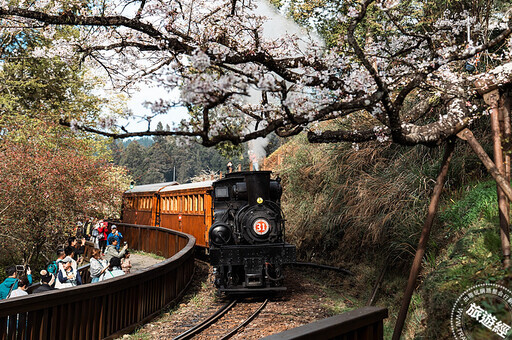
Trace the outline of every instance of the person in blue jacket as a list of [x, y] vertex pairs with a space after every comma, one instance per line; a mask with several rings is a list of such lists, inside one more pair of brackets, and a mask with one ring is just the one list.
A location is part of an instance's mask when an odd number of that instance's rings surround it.
[[[9, 292], [14, 290], [18, 288], [18, 281], [16, 267], [13, 266], [6, 269], [6, 273], [8, 277], [0, 284], [0, 300], [5, 299], [9, 294]], [[28, 267], [26, 272], [28, 281], [29, 281], [29, 286], [33, 282], [30, 268]]]
[[112, 225], [111, 229], [111, 233], [108, 235], [107, 240], [107, 245], [111, 245], [112, 244], [110, 240], [111, 240], [111, 236], [112, 237], [118, 241], [117, 245], [116, 246], [116, 250], [120, 251], [119, 250], [120, 248], [120, 244], [123, 237], [121, 233], [117, 230], [117, 226], [116, 225]]

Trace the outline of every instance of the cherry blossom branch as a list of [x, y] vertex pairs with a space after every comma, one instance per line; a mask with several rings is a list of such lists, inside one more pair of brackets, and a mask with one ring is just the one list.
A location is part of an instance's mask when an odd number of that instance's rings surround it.
[[378, 74], [376, 69], [371, 64], [355, 38], [355, 30], [357, 26], [363, 19], [365, 17], [367, 8], [375, 0], [365, 0], [361, 5], [361, 9], [357, 15], [350, 24], [347, 33], [347, 40], [358, 58], [372, 77], [378, 88], [382, 93], [382, 103], [389, 120], [390, 127], [392, 132], [393, 140], [397, 142], [403, 141], [400, 118], [398, 114], [395, 110], [392, 102], [388, 86]]
[[[359, 143], [371, 141], [377, 139], [377, 135], [373, 129], [369, 130], [359, 131], [349, 131], [340, 129], [341, 130], [328, 130], [321, 132], [323, 133], [318, 134], [310, 130], [307, 134], [308, 141], [312, 143], [337, 143], [341, 140], [349, 142]], [[390, 130], [386, 129], [384, 134], [390, 134]]]

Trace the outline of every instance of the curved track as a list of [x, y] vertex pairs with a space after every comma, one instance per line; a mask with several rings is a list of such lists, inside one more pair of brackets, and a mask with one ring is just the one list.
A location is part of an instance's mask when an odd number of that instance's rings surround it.
[[[199, 338], [210, 338], [214, 336], [216, 338], [225, 340], [230, 338], [239, 332], [244, 327], [248, 325], [265, 307], [268, 302], [268, 299], [258, 305], [256, 309], [249, 306], [256, 304], [253, 302], [247, 302], [237, 299], [229, 301], [216, 312], [195, 326], [172, 339], [175, 340], [182, 340], [189, 339], [195, 336]], [[237, 324], [239, 325], [232, 329], [227, 333], [225, 333], [226, 325], [232, 325]], [[246, 312], [252, 310], [253, 311], [248, 317]], [[238, 308], [232, 308], [236, 306]]]
[[236, 299], [228, 302], [223, 306], [216, 312], [209, 317], [204, 320], [200, 323], [186, 331], [177, 336], [172, 340], [182, 340], [189, 339], [198, 334], [208, 327], [229, 311], [238, 301]]

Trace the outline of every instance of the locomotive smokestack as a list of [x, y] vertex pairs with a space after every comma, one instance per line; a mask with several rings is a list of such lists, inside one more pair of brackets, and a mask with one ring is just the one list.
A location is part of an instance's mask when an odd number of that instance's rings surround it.
[[269, 200], [270, 196], [270, 177], [271, 171], [257, 171], [259, 172], [247, 173], [245, 174], [246, 180], [248, 200], [248, 205], [254, 205], [258, 204], [257, 199], [261, 197], [264, 201]]

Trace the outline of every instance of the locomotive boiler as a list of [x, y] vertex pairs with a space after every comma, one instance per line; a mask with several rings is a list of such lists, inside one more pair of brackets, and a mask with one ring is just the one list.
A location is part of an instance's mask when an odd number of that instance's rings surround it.
[[209, 244], [210, 262], [214, 269], [214, 281], [219, 290], [228, 293], [238, 293], [262, 291], [277, 291], [286, 289], [283, 285], [283, 264], [295, 262], [295, 247], [284, 242], [285, 223], [280, 206], [280, 201], [282, 190], [279, 180], [270, 180], [271, 171], [258, 171], [256, 172], [240, 172], [228, 174], [225, 178], [214, 182], [212, 195], [214, 211], [212, 224], [209, 231]]

